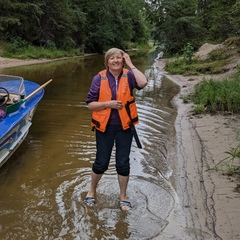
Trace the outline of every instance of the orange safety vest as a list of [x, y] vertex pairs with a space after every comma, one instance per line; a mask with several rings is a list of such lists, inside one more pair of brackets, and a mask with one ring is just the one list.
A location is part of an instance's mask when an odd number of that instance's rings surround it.
[[[119, 82], [116, 99], [122, 101], [123, 108], [118, 110], [122, 126], [124, 130], [130, 128], [132, 124], [138, 124], [138, 116], [136, 104], [135, 100], [131, 93], [128, 81], [128, 77], [127, 74], [129, 70], [127, 69], [123, 69], [123, 73]], [[91, 125], [98, 130], [104, 132], [106, 128], [111, 112], [111, 108], [107, 108], [97, 111], [92, 111], [92, 120]], [[104, 71], [99, 72], [101, 79], [98, 102], [111, 101], [112, 99], [112, 94], [108, 79], [106, 75], [107, 70], [102, 70]]]

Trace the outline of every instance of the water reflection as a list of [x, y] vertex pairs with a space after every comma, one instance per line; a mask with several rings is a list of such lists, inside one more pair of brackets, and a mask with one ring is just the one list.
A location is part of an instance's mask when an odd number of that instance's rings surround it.
[[177, 113], [170, 103], [173, 96], [178, 92], [178, 88], [173, 83], [162, 77], [162, 73], [156, 68], [151, 59], [136, 58], [133, 63], [148, 75], [149, 85], [143, 90], [136, 93], [140, 121], [137, 130], [144, 149], [138, 149], [134, 141], [131, 156], [131, 176], [128, 191], [129, 198], [134, 207], [128, 214], [121, 212], [119, 207], [118, 184], [115, 169], [114, 159], [112, 159], [109, 169], [100, 182], [96, 199], [97, 203], [93, 209], [86, 208], [82, 201], [89, 187], [91, 166], [95, 156], [95, 138], [90, 126], [91, 113], [86, 107], [85, 100], [93, 75], [103, 69], [103, 56], [93, 56], [84, 60], [76, 58], [68, 60], [1, 70], [4, 74], [19, 75], [42, 84], [52, 77], [53, 81], [46, 89], [45, 96], [39, 105], [34, 117], [32, 126], [26, 139], [18, 150], [0, 170], [0, 202], [0, 239], [149, 239], [159, 235], [168, 223], [167, 218], [174, 205], [174, 192], [169, 179], [172, 173], [168, 160], [168, 156], [173, 144], [170, 140], [174, 134], [173, 122]]

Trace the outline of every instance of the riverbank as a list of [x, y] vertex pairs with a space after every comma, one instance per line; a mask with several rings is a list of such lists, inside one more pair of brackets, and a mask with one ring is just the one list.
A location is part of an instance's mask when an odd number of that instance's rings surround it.
[[[0, 69], [14, 67], [28, 65], [38, 64], [43, 63], [55, 61], [68, 59], [72, 59], [74, 57], [64, 57], [56, 59], [37, 59], [25, 60], [10, 58], [6, 58], [0, 57]], [[97, 55], [95, 54], [87, 54], [83, 56], [76, 56], [76, 58], [82, 58], [93, 55]]]
[[[203, 115], [193, 116], [191, 112], [193, 105], [189, 103], [185, 104], [180, 96], [190, 93], [199, 82], [204, 78], [221, 79], [227, 75], [207, 76], [193, 76], [171, 75], [164, 71], [164, 68], [166, 60], [159, 60], [155, 65], [163, 71], [166, 77], [180, 86], [180, 92], [174, 99], [174, 104], [177, 104], [178, 114], [175, 123], [177, 147], [176, 148], [176, 162], [172, 163], [175, 170], [176, 190], [179, 200], [180, 214], [186, 214], [185, 221], [181, 222], [181, 226], [187, 231], [192, 233], [190, 235], [195, 237], [189, 239], [213, 239], [234, 240], [240, 238], [240, 230], [239, 226], [240, 218], [240, 194], [237, 188], [239, 180], [234, 177], [228, 176], [214, 170], [209, 172], [209, 169], [214, 167], [220, 161], [229, 156], [225, 152], [235, 147], [238, 143], [236, 139], [237, 135], [237, 131], [240, 127], [239, 116], [229, 115], [225, 116], [221, 115]], [[170, 231], [174, 230], [179, 232], [179, 227], [173, 226]], [[175, 237], [181, 237], [176, 234]], [[178, 217], [178, 225], [180, 219]]]

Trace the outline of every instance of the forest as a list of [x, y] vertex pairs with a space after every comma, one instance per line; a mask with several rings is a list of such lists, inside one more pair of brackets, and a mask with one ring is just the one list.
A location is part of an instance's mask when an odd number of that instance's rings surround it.
[[156, 46], [160, 46], [167, 53], [173, 55], [177, 53], [181, 53], [186, 45], [189, 44], [195, 49], [206, 42], [215, 43], [219, 43], [230, 37], [236, 36], [240, 36], [240, 0], [130, 0], [58, 0], [0, 0], [0, 41], [1, 45], [8, 44], [12, 44], [16, 47], [34, 46], [52, 49], [61, 49], [66, 50], [73, 49], [77, 49], [81, 52], [88, 53], [101, 53], [112, 46], [124, 49], [146, 44], [151, 40]]

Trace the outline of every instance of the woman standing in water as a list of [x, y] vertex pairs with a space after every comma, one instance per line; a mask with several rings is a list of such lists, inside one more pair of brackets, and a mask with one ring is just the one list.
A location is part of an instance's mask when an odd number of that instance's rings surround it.
[[[122, 50], [117, 48], [110, 48], [105, 55], [105, 63], [106, 69], [101, 71], [93, 78], [91, 86], [87, 96], [86, 102], [89, 108], [92, 112], [92, 120], [91, 124], [96, 133], [96, 149], [97, 147], [96, 157], [92, 167], [91, 178], [91, 185], [84, 202], [89, 206], [93, 206], [95, 203], [95, 197], [97, 186], [103, 174], [108, 168], [113, 147], [115, 142], [116, 152], [116, 168], [120, 190], [120, 208], [125, 211], [129, 210], [132, 206], [127, 197], [126, 192], [129, 179], [130, 169], [130, 158], [129, 158], [132, 142], [132, 132], [130, 126], [138, 123], [138, 118], [136, 104], [133, 95], [133, 91], [136, 87], [139, 91], [147, 85], [147, 80], [144, 74], [134, 66], [129, 55]], [[130, 110], [131, 118], [130, 119], [126, 108]], [[128, 66], [130, 70], [124, 68], [124, 63]]]

